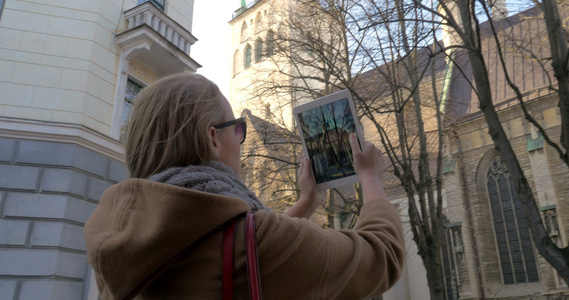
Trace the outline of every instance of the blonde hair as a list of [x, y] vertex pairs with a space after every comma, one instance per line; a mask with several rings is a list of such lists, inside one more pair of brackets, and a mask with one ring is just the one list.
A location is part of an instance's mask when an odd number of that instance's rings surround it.
[[132, 178], [145, 178], [172, 167], [202, 164], [207, 161], [215, 159], [213, 147], [209, 135], [209, 126], [220, 122], [224, 116], [220, 100], [221, 94], [219, 89], [214, 83], [203, 76], [196, 74], [176, 74], [161, 79], [143, 89], [136, 97], [134, 101], [134, 107], [130, 118], [126, 136], [126, 163]]

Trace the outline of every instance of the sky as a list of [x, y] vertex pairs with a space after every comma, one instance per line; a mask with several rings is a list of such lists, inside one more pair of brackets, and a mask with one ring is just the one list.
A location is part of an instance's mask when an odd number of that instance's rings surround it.
[[229, 21], [231, 20], [232, 14], [239, 6], [241, 0], [195, 0], [192, 27], [192, 33], [198, 40], [191, 48], [190, 56], [202, 66], [196, 72], [205, 76], [217, 84], [225, 96], [229, 98], [229, 84], [231, 73], [231, 62], [230, 45], [231, 37]]

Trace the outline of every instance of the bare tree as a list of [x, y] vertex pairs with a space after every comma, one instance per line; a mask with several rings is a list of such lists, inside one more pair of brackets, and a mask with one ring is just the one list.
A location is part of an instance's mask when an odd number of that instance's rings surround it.
[[[426, 269], [432, 299], [442, 299], [445, 291], [441, 263], [441, 240], [443, 215], [442, 198], [442, 176], [441, 172], [443, 135], [442, 120], [438, 107], [445, 64], [440, 51], [435, 44], [436, 23], [433, 14], [426, 14], [411, 1], [299, 0], [285, 10], [274, 9], [279, 23], [266, 27], [271, 37], [269, 51], [265, 52], [264, 62], [254, 66], [258, 78], [246, 88], [250, 99], [286, 99], [274, 103], [282, 113], [270, 115], [271, 121], [296, 132], [285, 109], [342, 89], [350, 89], [365, 127], [366, 137], [381, 144], [392, 165], [392, 176], [404, 189], [405, 201], [399, 204], [408, 210], [409, 227]], [[330, 217], [337, 212], [336, 200], [342, 199], [342, 209], [355, 215], [348, 223], [354, 224], [361, 206], [357, 191], [352, 191], [350, 196], [341, 191], [328, 193], [327, 212]], [[413, 16], [414, 20], [408, 21], [402, 16]], [[333, 219], [328, 218], [329, 227]]]
[[[534, 194], [501, 123], [493, 99], [492, 91], [489, 78], [487, 53], [483, 51], [483, 41], [494, 40], [497, 56], [508, 85], [514, 92], [520, 106], [527, 120], [537, 128], [549, 145], [555, 149], [559, 155], [561, 161], [567, 164], [567, 137], [569, 122], [569, 114], [567, 110], [568, 99], [568, 71], [567, 64], [569, 57], [567, 49], [567, 37], [560, 18], [556, 1], [545, 0], [540, 3], [534, 0], [543, 10], [542, 17], [547, 27], [547, 36], [551, 51], [551, 64], [556, 80], [550, 80], [550, 89], [559, 95], [559, 106], [562, 118], [562, 132], [559, 144], [555, 143], [538, 121], [526, 109], [522, 93], [511, 77], [512, 70], [508, 68], [506, 55], [502, 45], [506, 42], [500, 39], [502, 32], [485, 1], [469, 0], [471, 1], [451, 1], [441, 2], [441, 6], [444, 13], [440, 15], [444, 23], [451, 27], [459, 38], [461, 45], [457, 46], [465, 50], [468, 56], [474, 80], [474, 87], [478, 97], [480, 109], [483, 113], [489, 126], [489, 132], [497, 150], [505, 163], [516, 187], [516, 192], [523, 206], [535, 246], [540, 254], [556, 269], [565, 282], [569, 282], [569, 247], [560, 248], [551, 239], [543, 224], [541, 216]], [[547, 73], [551, 73], [550, 65], [543, 63], [543, 58], [527, 49], [532, 59], [540, 60], [542, 66]], [[481, 28], [480, 16], [488, 20], [486, 28]], [[458, 8], [459, 16], [452, 15], [454, 4]]]

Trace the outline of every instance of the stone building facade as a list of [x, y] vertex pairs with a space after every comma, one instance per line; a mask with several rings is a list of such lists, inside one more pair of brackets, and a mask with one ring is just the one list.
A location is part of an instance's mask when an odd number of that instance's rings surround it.
[[135, 92], [160, 77], [179, 72], [194, 72], [201, 66], [190, 57], [190, 47], [197, 40], [191, 33], [194, 1], [130, 0], [120, 2], [107, 0], [89, 1], [0, 1], [0, 130], [0, 299], [98, 299], [97, 291], [86, 256], [83, 227], [107, 187], [128, 177], [124, 162], [124, 147], [121, 138]]
[[[509, 173], [489, 134], [488, 126], [478, 106], [478, 99], [468, 82], [472, 74], [466, 54], [458, 51], [451, 69], [448, 104], [446, 113], [448, 134], [445, 178], [445, 194], [448, 235], [445, 271], [454, 290], [452, 299], [563, 299], [569, 295], [569, 289], [553, 268], [537, 252], [520, 202], [517, 198], [515, 185], [509, 178]], [[513, 91], [508, 85], [498, 57], [495, 43], [487, 22], [481, 26], [483, 48], [490, 79], [493, 101], [502, 124], [533, 192], [536, 203], [542, 214], [542, 220], [552, 240], [559, 246], [567, 245], [567, 221], [565, 217], [569, 212], [566, 199], [568, 190], [569, 170], [552, 146], [546, 143], [543, 137], [533, 125], [528, 122]], [[535, 7], [495, 22], [505, 52], [504, 61], [512, 82], [519, 87], [527, 110], [540, 124], [553, 141], [559, 142], [561, 118], [558, 106], [559, 98], [555, 91], [555, 80], [550, 66], [537, 67], [537, 60], [527, 58], [527, 53], [531, 51], [536, 58], [548, 57], [549, 45], [538, 37], [546, 37], [544, 21], [539, 8]], [[518, 47], [522, 44], [526, 46], [525, 50]]]

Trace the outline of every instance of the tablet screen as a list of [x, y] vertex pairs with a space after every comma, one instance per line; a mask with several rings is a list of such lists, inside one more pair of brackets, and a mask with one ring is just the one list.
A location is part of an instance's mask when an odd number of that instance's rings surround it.
[[320, 183], [355, 175], [353, 164], [353, 157], [349, 141], [349, 134], [353, 133], [357, 134], [354, 119], [348, 98], [343, 98], [332, 102], [304, 111], [298, 113], [297, 117], [312, 166], [313, 171], [317, 184]]

